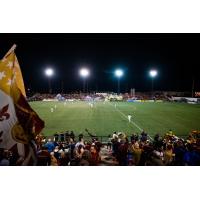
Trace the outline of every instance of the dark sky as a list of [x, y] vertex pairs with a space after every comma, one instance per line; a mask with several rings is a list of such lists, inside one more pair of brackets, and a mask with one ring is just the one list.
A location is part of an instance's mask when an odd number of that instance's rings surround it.
[[122, 68], [125, 74], [121, 80], [121, 91], [128, 92], [130, 88], [134, 88], [138, 91], [151, 91], [151, 80], [148, 74], [149, 69], [154, 68], [158, 70], [159, 74], [155, 79], [154, 84], [155, 90], [166, 90], [191, 91], [193, 76], [195, 79], [195, 89], [200, 91], [200, 34], [0, 34], [0, 55], [2, 58], [9, 49], [13, 43], [17, 44], [16, 52], [21, 68], [25, 83], [26, 88], [30, 88], [34, 91], [39, 92], [46, 92], [48, 89], [48, 81], [44, 74], [44, 69], [48, 66], [52, 66], [55, 71], [55, 75], [52, 79], [53, 92], [60, 92], [61, 88], [61, 82], [64, 81], [64, 92], [78, 91], [82, 89], [83, 82], [79, 76], [78, 71], [81, 66], [88, 66], [91, 71], [91, 75], [89, 79], [88, 84], [90, 90], [107, 91], [117, 91], [117, 81], [113, 74], [114, 69], [118, 67]]

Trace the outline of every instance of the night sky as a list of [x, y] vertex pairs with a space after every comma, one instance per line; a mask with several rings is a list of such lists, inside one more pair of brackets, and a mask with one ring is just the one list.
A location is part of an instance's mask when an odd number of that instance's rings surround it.
[[134, 88], [138, 91], [151, 91], [151, 79], [148, 74], [148, 71], [153, 68], [158, 70], [158, 75], [155, 79], [154, 84], [154, 90], [191, 91], [193, 77], [195, 80], [195, 87], [196, 91], [200, 91], [200, 34], [0, 34], [0, 55], [2, 58], [5, 54], [14, 43], [17, 44], [16, 52], [21, 68], [25, 83], [25, 87], [30, 89], [35, 92], [48, 92], [48, 81], [44, 74], [44, 69], [50, 65], [55, 71], [55, 75], [52, 79], [52, 87], [54, 93], [61, 92], [62, 81], [64, 84], [64, 92], [81, 91], [83, 82], [79, 75], [78, 71], [81, 66], [87, 66], [91, 71], [91, 75], [88, 80], [88, 87], [90, 91], [117, 91], [117, 81], [113, 73], [115, 68], [120, 68], [124, 70], [124, 75], [121, 79], [121, 92], [129, 92], [130, 88]]

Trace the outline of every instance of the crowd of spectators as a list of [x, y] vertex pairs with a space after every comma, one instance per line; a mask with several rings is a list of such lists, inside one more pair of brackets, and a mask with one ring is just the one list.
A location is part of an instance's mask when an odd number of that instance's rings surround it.
[[[170, 131], [163, 136], [156, 134], [152, 140], [147, 133], [143, 132], [140, 135], [134, 134], [128, 137], [123, 133], [114, 132], [113, 134], [108, 136], [107, 142], [102, 143], [96, 136], [89, 133], [90, 139], [85, 140], [86, 136], [79, 134], [78, 139], [72, 131], [61, 135], [57, 134], [54, 135], [54, 139], [46, 138], [42, 138], [37, 148], [37, 166], [96, 166], [101, 165], [102, 149], [106, 149], [109, 153], [109, 156], [111, 160], [111, 165], [126, 166], [196, 166], [200, 165], [200, 132], [194, 130], [185, 140], [176, 136]], [[0, 149], [0, 166], [15, 165], [13, 155], [12, 157], [12, 152], [4, 149]]]
[[[86, 97], [89, 96], [92, 98], [102, 98], [102, 99], [104, 98], [103, 95], [92, 93], [72, 93], [70, 94], [60, 94], [63, 98], [65, 100], [85, 100]], [[57, 99], [57, 95], [59, 94], [52, 94], [46, 93], [48, 94], [42, 93], [44, 94], [37, 93], [33, 95], [29, 97], [28, 96], [28, 101], [41, 101], [45, 99]]]
[[[127, 93], [123, 93], [125, 94], [121, 94], [123, 100], [125, 101], [129, 99], [134, 99], [147, 100], [151, 99], [156, 100], [162, 100], [164, 101], [169, 99], [169, 96], [166, 96], [162, 94], [157, 93], [152, 96], [152, 94], [150, 93], [139, 93], [133, 96]], [[78, 93], [65, 94], [61, 94], [64, 100], [85, 100], [88, 96], [92, 98], [92, 99], [99, 98], [103, 100], [106, 98], [106, 96], [99, 93], [80, 93], [76, 92]], [[45, 99], [56, 99], [56, 96], [59, 94], [43, 94], [37, 93], [27, 99], [30, 101], [41, 101]], [[107, 98], [110, 94], [108, 92], [107, 96]]]
[[127, 137], [123, 135], [122, 136], [115, 134], [112, 143], [113, 150], [113, 154], [117, 160], [119, 165], [126, 166], [128, 165], [145, 166], [195, 166], [200, 165], [200, 141], [199, 132], [193, 132], [189, 135], [187, 139], [185, 140], [176, 136], [171, 131], [162, 137], [157, 133], [152, 141], [148, 140], [148, 135], [143, 131], [140, 136], [136, 135], [132, 135], [129, 142]]
[[[59, 141], [58, 143], [58, 134], [55, 134], [55, 137], [53, 142], [52, 139], [48, 139], [47, 142], [43, 143], [39, 149], [38, 150], [38, 165], [41, 166], [49, 166], [47, 165], [56, 166], [95, 166], [99, 165], [100, 161], [101, 161], [100, 152], [102, 144], [98, 140], [98, 138], [92, 136], [90, 141], [85, 141], [84, 138], [83, 134], [79, 134], [77, 142], [75, 139], [75, 136], [73, 132], [73, 131], [70, 133], [67, 132], [65, 139], [65, 141]], [[61, 136], [61, 140], [63, 140], [62, 138]]]

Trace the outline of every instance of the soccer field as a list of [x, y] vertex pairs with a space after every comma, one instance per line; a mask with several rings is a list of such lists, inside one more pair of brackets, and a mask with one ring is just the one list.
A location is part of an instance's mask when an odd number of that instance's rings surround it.
[[[32, 102], [30, 103], [32, 107], [45, 122], [45, 127], [43, 131], [44, 135], [48, 136], [58, 132], [69, 130], [69, 131], [73, 130], [75, 134], [84, 133], [85, 127], [92, 133], [97, 135], [106, 136], [113, 133], [114, 131], [127, 133], [129, 135], [133, 133], [140, 133], [143, 129], [151, 136], [155, 136], [155, 133], [165, 134], [171, 128], [175, 134], [179, 136], [187, 136], [190, 131], [196, 129], [200, 129], [200, 105], [194, 105], [182, 103], [151, 103], [115, 102], [106, 102], [105, 104], [102, 102], [96, 102], [93, 108], [90, 107], [88, 103], [79, 101], [80, 102], [66, 102], [65, 106], [63, 102]], [[131, 123], [128, 122], [127, 116], [128, 114], [132, 115]], [[53, 112], [51, 112], [51, 108], [55, 108]]]

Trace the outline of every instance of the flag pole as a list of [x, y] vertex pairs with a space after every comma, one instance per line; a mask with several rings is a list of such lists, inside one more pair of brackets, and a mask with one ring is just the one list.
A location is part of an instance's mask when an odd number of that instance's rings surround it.
[[17, 46], [15, 43], [6, 54], [3, 58], [3, 59], [7, 57], [9, 55], [14, 51], [15, 51], [15, 50]]

